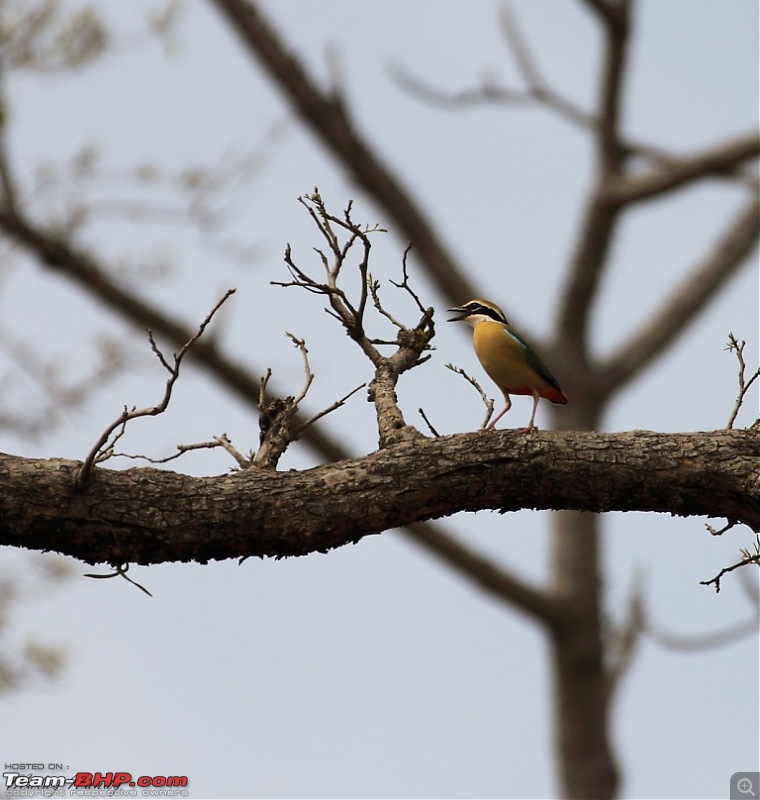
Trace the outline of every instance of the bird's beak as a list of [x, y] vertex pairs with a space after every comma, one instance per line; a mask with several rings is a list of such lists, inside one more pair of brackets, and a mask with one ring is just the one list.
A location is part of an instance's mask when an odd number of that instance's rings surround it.
[[461, 307], [454, 307], [456, 308], [447, 309], [448, 312], [457, 314], [458, 315], [447, 320], [447, 322], [451, 322], [460, 321], [464, 320], [470, 313], [468, 309]]

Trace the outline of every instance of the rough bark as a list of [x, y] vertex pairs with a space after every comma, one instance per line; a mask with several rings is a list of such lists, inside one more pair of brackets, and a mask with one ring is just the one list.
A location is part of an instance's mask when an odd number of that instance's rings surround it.
[[36, 460], [0, 454], [0, 544], [61, 552], [91, 563], [153, 563], [255, 556], [291, 556], [332, 549], [391, 528], [464, 511], [491, 509], [503, 512], [529, 508], [586, 511], [653, 511], [685, 516], [723, 517], [760, 529], [760, 432], [724, 430], [704, 433], [668, 434], [640, 431], [621, 433], [569, 432], [537, 432], [529, 436], [512, 431], [407, 439], [367, 456], [300, 471], [250, 469], [222, 476], [199, 478], [147, 467], [120, 471], [97, 468], [85, 488], [76, 488], [80, 462], [56, 459]]

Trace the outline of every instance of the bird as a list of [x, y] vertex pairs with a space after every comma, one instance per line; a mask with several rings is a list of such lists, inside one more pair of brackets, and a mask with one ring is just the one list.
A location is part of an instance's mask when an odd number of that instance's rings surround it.
[[447, 310], [457, 315], [448, 322], [465, 322], [473, 328], [473, 344], [475, 352], [483, 368], [503, 393], [506, 404], [504, 408], [487, 426], [485, 430], [493, 430], [496, 424], [512, 405], [510, 394], [533, 396], [533, 409], [528, 426], [519, 430], [529, 433], [535, 429], [535, 417], [540, 397], [563, 406], [568, 401], [559, 384], [538, 355], [521, 335], [512, 328], [501, 309], [494, 303], [481, 299], [473, 299], [458, 307]]

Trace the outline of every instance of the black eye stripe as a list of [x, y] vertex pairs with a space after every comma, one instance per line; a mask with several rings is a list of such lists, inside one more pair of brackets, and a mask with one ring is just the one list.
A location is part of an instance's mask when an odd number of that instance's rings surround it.
[[506, 318], [496, 310], [488, 306], [483, 305], [479, 303], [469, 303], [466, 307], [471, 314], [481, 314], [488, 317], [493, 320], [504, 324], [508, 324]]

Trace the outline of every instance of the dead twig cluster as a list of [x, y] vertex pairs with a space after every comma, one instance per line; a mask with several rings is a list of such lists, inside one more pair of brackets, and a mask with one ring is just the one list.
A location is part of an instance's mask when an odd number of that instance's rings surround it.
[[[285, 263], [292, 277], [291, 281], [272, 281], [274, 285], [300, 288], [327, 298], [327, 313], [336, 319], [373, 365], [375, 374], [369, 385], [369, 397], [376, 407], [380, 446], [386, 446], [406, 436], [422, 436], [417, 430], [406, 423], [398, 404], [395, 389], [400, 375], [429, 359], [430, 342], [434, 334], [433, 309], [424, 307], [419, 298], [409, 285], [407, 259], [409, 248], [405, 251], [402, 264], [402, 282], [392, 284], [410, 295], [420, 311], [420, 317], [415, 327], [409, 327], [394, 317], [384, 306], [380, 298], [380, 283], [371, 276], [369, 269], [371, 235], [385, 230], [378, 225], [362, 226], [353, 221], [351, 202], [340, 217], [328, 212], [317, 189], [313, 193], [299, 199], [327, 244], [327, 250], [315, 248], [325, 274], [324, 280], [317, 280], [295, 263], [290, 245], [285, 250]], [[397, 329], [395, 341], [373, 337], [366, 331], [366, 313], [370, 299], [374, 309]], [[358, 299], [351, 299], [340, 284], [344, 269], [358, 250]], [[390, 355], [385, 355], [379, 348], [390, 345], [397, 349]]]

